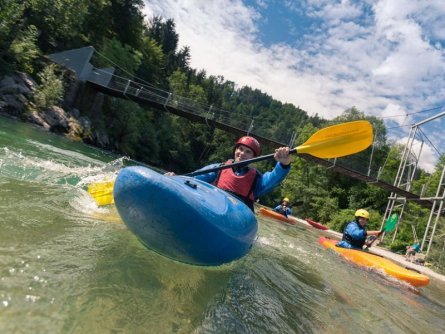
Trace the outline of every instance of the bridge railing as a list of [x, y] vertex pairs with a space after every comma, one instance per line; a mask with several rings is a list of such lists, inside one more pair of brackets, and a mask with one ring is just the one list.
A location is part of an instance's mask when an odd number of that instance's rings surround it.
[[[254, 119], [248, 116], [225, 110], [216, 107], [203, 104], [192, 99], [175, 94], [144, 83], [137, 82], [114, 74], [107, 72], [102, 69], [94, 68], [87, 80], [115, 91], [121, 93], [131, 99], [135, 97], [149, 101], [163, 106], [167, 109], [169, 107], [200, 116], [210, 120], [218, 121], [231, 126], [245, 130], [247, 134], [252, 129], [252, 133], [260, 134], [255, 132]], [[110, 79], [104, 80], [105, 75]]]

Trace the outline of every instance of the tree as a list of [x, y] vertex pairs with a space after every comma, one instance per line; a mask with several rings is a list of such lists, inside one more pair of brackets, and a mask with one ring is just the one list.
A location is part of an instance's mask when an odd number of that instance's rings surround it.
[[54, 105], [59, 105], [62, 100], [64, 94], [64, 90], [63, 83], [61, 78], [57, 76], [55, 72], [56, 66], [55, 64], [51, 64], [44, 68], [42, 72], [38, 74], [39, 80], [40, 78], [40, 83], [34, 96], [36, 107], [40, 109], [47, 108]]
[[36, 27], [32, 25], [30, 25], [15, 38], [11, 44], [10, 49], [10, 53], [16, 60], [19, 69], [28, 73], [33, 73], [34, 71], [33, 61], [40, 55], [40, 51], [37, 46], [36, 43], [38, 37], [38, 33]]
[[167, 55], [171, 53], [175, 53], [178, 45], [179, 37], [175, 30], [175, 24], [173, 20], [169, 19], [164, 22], [162, 18], [158, 16], [154, 16], [149, 20], [148, 29], [146, 33], [148, 37], [154, 40], [162, 47], [163, 53]]
[[126, 44], [133, 48], [138, 49], [141, 47], [142, 37], [144, 30], [144, 17], [141, 10], [143, 8], [144, 4], [143, 0], [111, 0], [111, 9], [112, 15], [111, 28], [116, 35], [115, 36], [122, 44]]
[[128, 45], [123, 44], [118, 40], [114, 38], [110, 39], [105, 38], [102, 45], [99, 48], [99, 55], [94, 58], [95, 65], [99, 67], [114, 66], [112, 67], [119, 66], [116, 70], [117, 73], [126, 76], [133, 76], [139, 68], [143, 57], [142, 53]]
[[137, 76], [141, 78], [145, 81], [152, 83], [156, 85], [160, 84], [163, 80], [161, 75], [162, 71], [161, 69], [163, 65], [164, 59], [164, 55], [161, 49], [155, 41], [144, 35], [142, 44], [141, 49], [142, 56], [141, 63], [137, 72]]
[[17, 35], [21, 30], [23, 18], [24, 4], [19, 3], [15, 0], [5, 0], [0, 3], [0, 74], [10, 68], [10, 63], [13, 62], [14, 56], [10, 54], [10, 48], [11, 42], [15, 39]]
[[80, 34], [83, 23], [88, 13], [89, 4], [89, 0], [29, 0], [25, 16], [29, 25], [34, 25], [40, 31], [39, 40], [39, 47], [45, 53], [61, 49], [67, 49], [81, 46]]

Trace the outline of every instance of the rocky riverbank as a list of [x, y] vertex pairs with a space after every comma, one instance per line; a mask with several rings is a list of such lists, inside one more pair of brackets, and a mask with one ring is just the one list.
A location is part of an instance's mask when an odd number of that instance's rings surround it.
[[63, 101], [61, 101], [60, 106], [55, 105], [41, 110], [36, 109], [34, 103], [34, 97], [38, 89], [38, 85], [32, 77], [22, 72], [17, 72], [0, 77], [0, 114], [4, 116], [11, 117], [26, 122], [32, 123], [37, 125], [48, 131], [63, 134], [74, 140], [79, 140], [87, 142], [94, 142], [94, 136], [90, 119], [85, 116], [81, 116], [80, 111], [74, 107], [80, 84], [75, 78], [71, 78], [70, 82], [65, 84], [65, 92]]

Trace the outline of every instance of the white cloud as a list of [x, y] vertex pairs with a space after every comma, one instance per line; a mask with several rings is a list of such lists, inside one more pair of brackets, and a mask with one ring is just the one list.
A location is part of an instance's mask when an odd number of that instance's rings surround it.
[[399, 105], [390, 103], [386, 107], [381, 113], [381, 117], [385, 118], [389, 118], [394, 121], [398, 123], [400, 126], [404, 126], [412, 123], [411, 119], [407, 114], [405, 110]]

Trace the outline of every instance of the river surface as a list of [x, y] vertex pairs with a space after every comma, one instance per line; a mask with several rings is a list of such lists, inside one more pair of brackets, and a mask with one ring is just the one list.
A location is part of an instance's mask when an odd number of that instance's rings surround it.
[[125, 226], [113, 206], [99, 208], [85, 190], [87, 183], [108, 179], [124, 165], [125, 160], [22, 123], [0, 117], [0, 333], [388, 333], [445, 333], [445, 284], [434, 280], [429, 285], [418, 290], [376, 272], [363, 270], [348, 263], [335, 253], [320, 246], [317, 241], [319, 236], [318, 230], [286, 225], [259, 216], [258, 240], [249, 254], [237, 262], [214, 268], [196, 267], [175, 262], [146, 249]]

